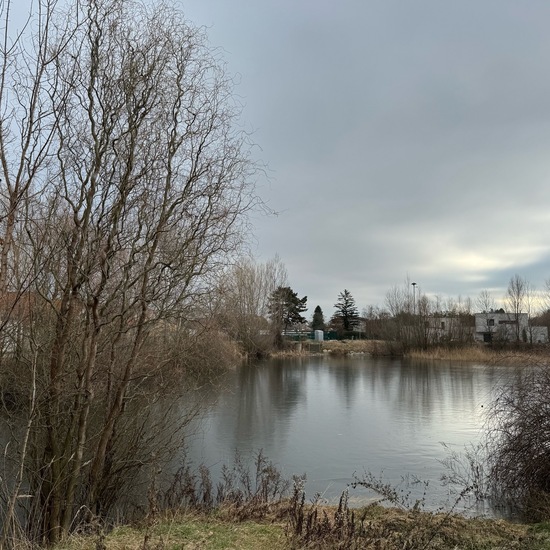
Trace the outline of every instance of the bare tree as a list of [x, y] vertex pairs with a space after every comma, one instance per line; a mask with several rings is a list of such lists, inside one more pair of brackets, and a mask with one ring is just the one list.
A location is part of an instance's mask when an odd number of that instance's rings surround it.
[[507, 290], [507, 294], [505, 299], [509, 312], [512, 316], [512, 320], [514, 324], [514, 334], [516, 343], [521, 341], [521, 331], [520, 314], [524, 312], [529, 291], [529, 285], [527, 281], [516, 273], [510, 280]]
[[416, 283], [411, 291], [412, 282], [407, 278], [402, 286], [393, 286], [386, 295], [386, 306], [393, 319], [387, 325], [389, 334], [387, 338], [399, 343], [404, 350], [426, 347], [428, 339], [428, 331], [427, 318], [431, 313], [432, 309], [428, 298], [422, 294]]
[[539, 305], [540, 311], [537, 322], [539, 324], [548, 327], [550, 326], [550, 279], [547, 279], [544, 284], [544, 287], [541, 292], [539, 296]]
[[412, 298], [410, 295], [409, 285], [407, 281], [404, 286], [395, 285], [386, 293], [385, 302], [389, 312], [393, 317], [403, 313], [412, 313]]
[[483, 330], [484, 338], [487, 342], [491, 342], [493, 340], [493, 336], [496, 332], [497, 328], [494, 323], [493, 313], [496, 309], [496, 302], [489, 290], [483, 288], [480, 292], [476, 300], [476, 306], [479, 311], [479, 314], [477, 324], [483, 324], [475, 328], [478, 330]]
[[[0, 100], [5, 113], [14, 98], [19, 105], [0, 125], [0, 157], [6, 185], [2, 197], [3, 241], [0, 245], [0, 294], [5, 303], [10, 296], [34, 296], [36, 314], [25, 325], [28, 336], [26, 359], [13, 366], [28, 365], [35, 380], [26, 441], [21, 448], [20, 460], [30, 474], [27, 484], [35, 496], [29, 509], [29, 528], [38, 540], [57, 541], [73, 526], [78, 509], [103, 516], [113, 502], [114, 474], [122, 469], [138, 469], [147, 461], [128, 457], [143, 442], [150, 409], [131, 407], [133, 401], [156, 403], [168, 386], [161, 382], [175, 363], [168, 349], [159, 344], [159, 338], [175, 332], [180, 334], [205, 316], [204, 302], [231, 255], [242, 245], [247, 212], [258, 203], [249, 179], [254, 169], [248, 154], [248, 137], [233, 129], [239, 111], [232, 99], [232, 84], [215, 53], [209, 49], [203, 33], [186, 22], [178, 12], [163, 4], [155, 7], [130, 0], [77, 0], [62, 10], [54, 1], [40, 0], [37, 20], [30, 22], [32, 47], [23, 35], [12, 45], [4, 35]], [[3, 541], [9, 540], [14, 511], [10, 503], [4, 523]], [[145, 395], [141, 387], [153, 378], [158, 383]], [[11, 77], [22, 68], [29, 72], [27, 79]], [[9, 2], [3, 4], [6, 29], [9, 23]], [[128, 447], [128, 425], [134, 430], [132, 447]], [[21, 484], [14, 487], [14, 503]]]
[[388, 311], [378, 306], [369, 305], [362, 310], [362, 315], [365, 320], [367, 337], [377, 340], [382, 340], [388, 334], [387, 326], [391, 321], [391, 317]]
[[0, 242], [0, 294], [5, 295], [9, 288], [25, 279], [25, 274], [21, 272], [19, 262], [21, 252], [17, 237], [21, 231], [30, 197], [41, 191], [57, 123], [57, 114], [54, 110], [51, 96], [58, 91], [54, 68], [58, 51], [51, 49], [51, 42], [56, 39], [59, 50], [63, 49], [65, 38], [62, 32], [53, 28], [52, 17], [56, 2], [40, 2], [38, 6], [38, 32], [31, 37], [33, 56], [26, 55], [27, 41], [28, 36], [12, 31], [10, 24], [10, 14], [13, 8], [11, 1], [7, 0], [0, 5], [0, 17], [3, 23], [0, 47], [0, 105], [2, 112], [0, 123], [0, 157], [2, 182], [0, 200], [1, 237]]
[[224, 277], [220, 290], [220, 315], [224, 329], [236, 340], [240, 343], [242, 349], [246, 354], [257, 355], [264, 353], [271, 347], [271, 338], [269, 332], [269, 299], [276, 288], [288, 286], [286, 267], [277, 255], [275, 258], [264, 263], [256, 263], [249, 259], [243, 259], [229, 269]]
[[480, 292], [476, 300], [476, 306], [479, 311], [483, 313], [492, 313], [496, 308], [496, 303], [492, 295], [489, 290], [483, 288]]
[[550, 309], [550, 279], [547, 279], [544, 284], [544, 288], [542, 291], [541, 296], [541, 300], [542, 306], [544, 310], [549, 311]]
[[456, 299], [451, 297], [445, 299], [437, 295], [432, 299], [422, 292], [419, 286], [415, 284], [411, 292], [412, 283], [407, 279], [403, 286], [394, 286], [386, 295], [386, 304], [389, 314], [389, 319], [384, 321], [388, 339], [399, 342], [404, 350], [415, 348], [426, 348], [432, 345], [463, 345], [472, 341], [474, 328], [474, 318], [472, 314], [472, 303], [469, 297], [464, 298], [460, 296]]
[[527, 326], [526, 331], [527, 340], [531, 345], [537, 341], [537, 329], [534, 321], [540, 313], [540, 306], [538, 302], [536, 289], [528, 280], [526, 283], [526, 290], [524, 304], [525, 313], [527, 314]]

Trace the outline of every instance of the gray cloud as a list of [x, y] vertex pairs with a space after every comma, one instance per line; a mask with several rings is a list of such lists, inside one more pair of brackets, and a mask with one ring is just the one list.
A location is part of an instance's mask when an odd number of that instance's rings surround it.
[[[329, 317], [339, 292], [348, 287], [361, 309], [368, 304], [383, 304], [386, 290], [409, 277], [430, 295], [475, 297], [482, 288], [494, 289], [495, 297], [500, 299], [511, 276], [517, 272], [540, 288], [550, 275], [550, 247], [547, 236], [550, 219], [550, 72], [548, 68], [550, 57], [550, 3], [544, 0], [521, 3], [514, 0], [465, 0], [461, 2], [374, 0], [232, 0], [180, 0], [179, 4], [193, 23], [206, 26], [212, 45], [219, 47], [238, 83], [236, 91], [244, 107], [242, 122], [260, 146], [259, 158], [269, 165], [269, 178], [258, 180], [262, 196], [279, 215], [255, 218], [258, 259], [268, 259], [278, 253], [287, 266], [294, 290], [309, 296], [310, 312], [319, 303]], [[14, 14], [24, 24], [23, 3]]]
[[261, 194], [279, 216], [254, 218], [258, 258], [265, 260], [278, 253], [287, 266], [291, 284], [300, 295], [309, 295], [310, 313], [318, 303], [329, 317], [339, 292], [348, 287], [361, 307], [384, 303], [385, 291], [409, 277], [430, 295], [475, 297], [482, 288], [494, 289], [495, 297], [500, 299], [511, 276], [517, 272], [540, 288], [550, 275], [550, 245], [546, 236], [550, 225], [550, 72], [548, 68], [550, 57], [550, 3], [542, 0], [520, 3], [513, 0], [465, 0], [461, 2], [374, 0], [261, 0], [180, 0], [179, 4], [193, 23], [206, 26], [212, 45], [219, 47], [238, 83], [236, 91], [244, 107], [242, 124], [253, 131], [261, 160], [268, 164], [269, 179], [259, 179]]
[[510, 276], [518, 272], [538, 286], [550, 275], [549, 248], [546, 237], [550, 214], [548, 193], [550, 130], [550, 37], [547, 31], [550, 7], [545, 1], [522, 4], [510, 1], [456, 2], [423, 1], [411, 3], [346, 0], [337, 4], [326, 1], [200, 2], [187, 1], [189, 17], [209, 26], [212, 42], [225, 48], [230, 69], [242, 75], [239, 91], [245, 98], [245, 118], [253, 128], [274, 177], [264, 196], [281, 215], [257, 222], [258, 254], [265, 259], [278, 252], [286, 263], [296, 291], [310, 296], [311, 309], [319, 302], [329, 315], [338, 292], [348, 287], [360, 306], [383, 303], [386, 290], [410, 276], [429, 294], [474, 296], [484, 287], [503, 293]]
[[[511, 275], [518, 272], [539, 286], [550, 275], [549, 252], [546, 235], [550, 214], [548, 193], [550, 129], [550, 39], [546, 29], [550, 8], [546, 2], [519, 3], [508, 1], [447, 3], [436, 2], [361, 2], [348, 0], [337, 5], [329, 2], [231, 2], [238, 17], [226, 18], [229, 8], [221, 2], [200, 3], [199, 23], [211, 24], [211, 37], [228, 50], [229, 68], [242, 74], [241, 92], [246, 98], [245, 116], [258, 130], [256, 136], [263, 148], [263, 157], [273, 170], [273, 183], [266, 197], [281, 215], [257, 222], [258, 254], [266, 258], [278, 252], [288, 267], [293, 287], [330, 311], [339, 291], [349, 287], [360, 305], [383, 303], [385, 291], [409, 275], [429, 294], [475, 296], [483, 287], [503, 291]], [[187, 2], [194, 11], [199, 2]]]

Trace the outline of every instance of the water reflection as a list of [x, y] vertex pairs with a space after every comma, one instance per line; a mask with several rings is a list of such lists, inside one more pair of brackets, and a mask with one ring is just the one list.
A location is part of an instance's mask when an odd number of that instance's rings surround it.
[[259, 438], [265, 446], [271, 448], [283, 445], [288, 431], [289, 421], [297, 404], [306, 400], [305, 387], [305, 371], [298, 365], [291, 369], [286, 368], [276, 363], [259, 365], [254, 367], [245, 366], [238, 370], [233, 391], [226, 392], [222, 395], [217, 408], [218, 411], [223, 410], [223, 414], [217, 415], [216, 429], [220, 436], [228, 440], [234, 439], [233, 448], [243, 451], [250, 449], [250, 445]]
[[[388, 481], [397, 482], [407, 473], [438, 485], [443, 468], [439, 461], [446, 457], [441, 441], [458, 449], [478, 439], [484, 420], [483, 411], [487, 409], [495, 385], [513, 377], [514, 368], [452, 363], [431, 363], [390, 359], [352, 358], [335, 359], [317, 357], [299, 360], [270, 361], [244, 366], [229, 374], [215, 404], [203, 421], [201, 435], [194, 440], [191, 458], [211, 466], [231, 461], [236, 449], [245, 455], [260, 449], [288, 475], [308, 473], [308, 493], [320, 492], [328, 497], [337, 497], [355, 473], [367, 469], [376, 475], [382, 472]], [[448, 495], [439, 488], [437, 505]]]

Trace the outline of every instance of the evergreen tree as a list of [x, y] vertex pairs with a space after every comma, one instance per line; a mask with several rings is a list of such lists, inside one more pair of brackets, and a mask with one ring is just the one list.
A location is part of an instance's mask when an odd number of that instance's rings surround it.
[[285, 287], [279, 286], [271, 295], [269, 301], [269, 312], [275, 336], [275, 343], [279, 348], [282, 344], [282, 333], [286, 331], [292, 325], [306, 322], [306, 319], [300, 314], [307, 310], [307, 295], [302, 298], [298, 298], [297, 293], [293, 291], [290, 287]]
[[336, 310], [333, 319], [339, 321], [345, 331], [350, 331], [359, 323], [359, 313], [355, 304], [355, 300], [349, 291], [346, 289], [339, 294], [337, 303], [334, 306]]
[[312, 320], [312, 330], [323, 330], [325, 329], [325, 325], [324, 316], [321, 308], [319, 305], [315, 308]]

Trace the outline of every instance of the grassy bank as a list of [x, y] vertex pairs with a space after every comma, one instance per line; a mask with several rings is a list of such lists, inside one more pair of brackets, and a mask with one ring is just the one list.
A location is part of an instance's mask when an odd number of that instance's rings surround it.
[[[350, 518], [338, 517], [338, 508], [317, 509], [315, 513], [317, 518], [316, 528], [306, 532], [306, 527], [302, 526], [302, 533], [297, 533], [295, 521], [288, 513], [285, 518], [276, 513], [261, 520], [236, 521], [230, 511], [206, 514], [182, 513], [131, 526], [118, 527], [106, 535], [71, 536], [65, 543], [56, 546], [54, 550], [145, 549], [221, 550], [225, 549], [254, 550], [270, 550], [308, 548], [357, 548], [385, 550], [408, 549], [454, 550], [458, 548], [472, 550], [506, 549], [541, 550], [550, 548], [550, 523], [531, 526], [515, 524], [501, 520], [469, 519], [459, 516], [384, 508], [375, 505], [353, 512], [354, 522], [353, 534], [349, 528]], [[313, 509], [310, 505], [303, 519], [311, 521]]]
[[249, 521], [236, 522], [214, 515], [190, 513], [159, 519], [150, 524], [117, 527], [108, 534], [101, 534], [81, 536], [77, 535], [71, 537], [64, 543], [56, 546], [54, 550], [89, 550], [110, 549], [114, 550], [147, 549], [219, 550], [226, 549], [253, 550], [259, 549], [272, 550], [288, 548], [284, 525], [280, 523], [263, 521]]
[[219, 550], [233, 548], [241, 550], [274, 550], [286, 547], [287, 541], [283, 524], [254, 521], [233, 522], [210, 515], [190, 514], [159, 520], [152, 525], [118, 527], [106, 535], [102, 534], [70, 537], [65, 543], [56, 546], [54, 550], [94, 550], [103, 549], [108, 550], [153, 549], [157, 550], [172, 549], [184, 550], [213, 549]]
[[[421, 360], [477, 362], [487, 364], [508, 364], [513, 365], [530, 364], [545, 365], [550, 363], [550, 349], [546, 347], [528, 347], [517, 349], [496, 349], [477, 344], [461, 347], [432, 347], [427, 350], [412, 350], [405, 353], [404, 357]], [[387, 342], [378, 340], [335, 340], [322, 342], [321, 347], [322, 353], [337, 356], [360, 354], [376, 356], [392, 356], [392, 347]], [[273, 356], [282, 357], [304, 356], [312, 353], [308, 345], [304, 344], [299, 351], [295, 345], [286, 350], [274, 353]], [[313, 353], [319, 353], [319, 348], [315, 347]]]

